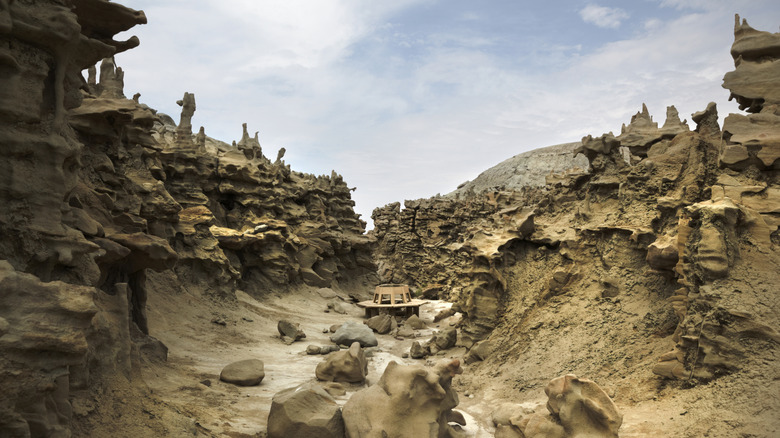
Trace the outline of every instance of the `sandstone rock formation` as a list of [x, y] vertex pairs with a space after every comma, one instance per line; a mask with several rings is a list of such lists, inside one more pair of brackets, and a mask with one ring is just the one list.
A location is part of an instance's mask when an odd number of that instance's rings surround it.
[[[79, 176], [84, 148], [67, 125], [67, 112], [81, 104], [81, 70], [139, 43], [136, 37], [123, 42], [113, 40], [113, 35], [147, 21], [143, 13], [107, 1], [25, 2], [5, 2], [0, 5], [0, 70], [0, 170], [0, 232], [4, 237], [0, 247], [4, 285], [2, 318], [8, 323], [0, 342], [1, 360], [0, 386], [4, 388], [0, 401], [0, 435], [17, 436], [67, 435], [72, 417], [70, 395], [72, 390], [85, 387], [105, 373], [128, 373], [130, 346], [104, 345], [110, 338], [130, 343], [128, 316], [113, 315], [106, 300], [98, 300], [101, 271], [95, 257], [102, 252], [100, 245], [87, 237], [102, 237], [105, 232], [98, 222], [69, 201], [80, 186]], [[113, 294], [136, 281], [143, 274], [135, 273], [118, 280], [108, 293]], [[116, 298], [115, 305], [128, 311], [127, 295]], [[130, 301], [143, 301], [143, 297], [137, 294]]]
[[[766, 394], [778, 385], [767, 378], [748, 384], [744, 375], [776, 364], [780, 307], [772, 291], [780, 264], [777, 163], [773, 157], [773, 132], [778, 125], [774, 93], [780, 86], [780, 74], [773, 73], [778, 35], [756, 31], [738, 22], [734, 48], [736, 71], [725, 76], [724, 84], [752, 115], [728, 115], [721, 131], [714, 103], [691, 117], [697, 126], [692, 132], [673, 107], [667, 108], [667, 121], [660, 129], [644, 107], [618, 135], [585, 136], [578, 150], [588, 161], [588, 171], [548, 178], [548, 186], [489, 190], [467, 198], [431, 198], [392, 204], [374, 210], [377, 264], [382, 281], [403, 282], [422, 289], [439, 283], [463, 318], [458, 326], [460, 344], [468, 348], [487, 338], [491, 353], [485, 358], [478, 352], [469, 355], [476, 387], [487, 386], [480, 381], [497, 378], [526, 392], [547, 382], [540, 369], [562, 375], [574, 370], [614, 384], [618, 379], [609, 372], [618, 366], [630, 375], [647, 375], [650, 369], [663, 378], [681, 380], [690, 385], [728, 376], [728, 390], [738, 394], [743, 386]], [[771, 422], [767, 414], [755, 413], [753, 425]], [[425, 354], [420, 343], [415, 354]]]
[[780, 75], [780, 33], [772, 33], [755, 30], [736, 14], [734, 32], [735, 40], [730, 51], [735, 63], [735, 70], [726, 74], [722, 86], [730, 90], [730, 99], [735, 99], [750, 115], [729, 114], [724, 121], [724, 139], [726, 143], [721, 152], [720, 160], [722, 165], [733, 169], [740, 170], [752, 165], [762, 169], [778, 169], [780, 153], [780, 93], [777, 86]]
[[[0, 399], [0, 436], [67, 436], [73, 424], [71, 403], [99, 403], [111, 397], [111, 388], [130, 378], [145, 360], [164, 360], [168, 349], [150, 335], [147, 299], [151, 292], [185, 289], [224, 303], [234, 301], [236, 289], [259, 296], [270, 284], [280, 291], [299, 285], [333, 286], [374, 282], [371, 239], [363, 235], [365, 224], [354, 212], [349, 189], [339, 174], [316, 176], [295, 172], [279, 158], [274, 164], [264, 157], [255, 138], [235, 148], [206, 136], [203, 127], [194, 136], [195, 95], [183, 95], [181, 122], [175, 127], [172, 120], [134, 99], [124, 97], [124, 74], [112, 56], [139, 44], [137, 37], [115, 42], [114, 35], [147, 21], [143, 13], [106, 0], [66, 0], [62, 1], [0, 1], [0, 196], [0, 262], [4, 282], [0, 327], [0, 386], [6, 389]], [[80, 75], [88, 68], [87, 81]]]
[[545, 389], [545, 393], [548, 397], [547, 406], [550, 415], [534, 413], [527, 415], [517, 406], [507, 406], [511, 409], [504, 413], [494, 413], [493, 417], [498, 429], [505, 436], [517, 436], [529, 438], [569, 438], [580, 437], [617, 438], [623, 419], [610, 397], [595, 383], [586, 379], [580, 379], [570, 374], [551, 380]]
[[365, 354], [359, 342], [353, 342], [349, 349], [335, 352], [318, 364], [315, 370], [315, 374], [318, 380], [326, 381], [339, 382], [360, 383], [364, 381], [368, 372], [367, 368], [368, 364]]
[[440, 363], [432, 370], [417, 366], [403, 366], [393, 361], [389, 363], [378, 383], [353, 394], [343, 408], [343, 417], [347, 436], [351, 438], [394, 437], [407, 436], [437, 438], [446, 437], [451, 427], [448, 423], [453, 418], [452, 409], [458, 405], [458, 396], [451, 386], [452, 378], [463, 371], [458, 360]]
[[268, 438], [307, 438], [311, 437], [334, 438], [344, 438], [344, 427], [340, 407], [329, 393], [319, 385], [315, 383], [309, 383], [284, 390], [274, 395], [268, 419]]

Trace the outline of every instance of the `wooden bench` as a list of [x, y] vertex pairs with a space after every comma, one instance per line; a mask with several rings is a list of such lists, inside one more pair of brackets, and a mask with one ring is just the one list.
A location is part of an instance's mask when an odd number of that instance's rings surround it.
[[412, 299], [407, 285], [393, 284], [384, 284], [376, 287], [373, 299], [357, 303], [358, 306], [364, 308], [366, 317], [371, 317], [383, 313], [394, 315], [410, 316], [413, 314], [419, 316], [419, 309], [420, 305], [424, 304], [424, 300]]

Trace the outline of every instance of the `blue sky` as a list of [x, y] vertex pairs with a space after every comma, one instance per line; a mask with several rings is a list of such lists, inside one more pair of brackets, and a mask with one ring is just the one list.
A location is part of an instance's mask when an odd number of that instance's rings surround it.
[[739, 111], [721, 85], [723, 75], [734, 67], [728, 51], [733, 40], [734, 13], [740, 13], [754, 28], [776, 32], [780, 23], [780, 1], [759, 0], [505, 1], [429, 0], [119, 0], [122, 4], [145, 11], [150, 23], [129, 30], [140, 38], [142, 46], [117, 56], [117, 62], [125, 71], [125, 95], [141, 92], [141, 101], [178, 120], [179, 108], [175, 103], [185, 91], [195, 93], [197, 105], [193, 126], [204, 126], [208, 136], [228, 142], [240, 139], [242, 122], [258, 133], [265, 155], [274, 159], [280, 146], [287, 149], [285, 160], [295, 170], [318, 174], [341, 173], [355, 192], [356, 210], [369, 222], [372, 209], [392, 202], [444, 194], [490, 167], [520, 152], [618, 130], [645, 102], [656, 121], [663, 123], [666, 105], [675, 105], [691, 126], [690, 115], [715, 100], [721, 115]]

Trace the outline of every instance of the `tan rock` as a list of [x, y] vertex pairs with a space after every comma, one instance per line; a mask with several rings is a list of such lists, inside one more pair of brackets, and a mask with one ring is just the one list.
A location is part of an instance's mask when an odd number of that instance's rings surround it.
[[358, 342], [354, 342], [349, 349], [335, 352], [331, 354], [316, 366], [315, 374], [318, 380], [340, 382], [360, 383], [365, 381], [367, 373], [367, 361], [363, 350]]
[[348, 400], [343, 409], [343, 417], [347, 436], [358, 438], [366, 438], [386, 436], [407, 436], [437, 438], [445, 435], [450, 428], [448, 421], [453, 408], [458, 405], [458, 396], [451, 386], [452, 377], [462, 372], [458, 359], [450, 362], [442, 362], [432, 369], [416, 366], [403, 366], [391, 360], [377, 384], [357, 392]]

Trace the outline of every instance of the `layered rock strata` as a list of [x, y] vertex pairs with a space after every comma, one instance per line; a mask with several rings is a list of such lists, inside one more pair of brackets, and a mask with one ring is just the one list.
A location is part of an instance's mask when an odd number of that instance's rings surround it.
[[[586, 136], [577, 151], [588, 159], [588, 171], [551, 178], [545, 187], [487, 191], [464, 199], [436, 198], [393, 204], [374, 210], [377, 259], [383, 281], [408, 282], [422, 290], [436, 283], [464, 316], [459, 327], [459, 342], [466, 347], [488, 336], [500, 352], [491, 359], [513, 362], [513, 357], [537, 357], [557, 370], [599, 371], [576, 357], [648, 357], [648, 351], [657, 352], [658, 364], [647, 358], [634, 363], [665, 377], [695, 382], [744, 369], [752, 353], [770, 360], [778, 343], [778, 306], [770, 287], [780, 266], [777, 195], [780, 184], [772, 155], [774, 129], [778, 125], [774, 93], [780, 86], [780, 75], [771, 70], [779, 35], [756, 31], [738, 20], [733, 51], [737, 71], [727, 74], [723, 84], [752, 115], [729, 115], [721, 133], [714, 103], [691, 117], [697, 126], [692, 132], [673, 107], [667, 108], [667, 120], [660, 129], [644, 107], [618, 135]], [[553, 341], [561, 330], [583, 339], [583, 347], [558, 345], [566, 341]], [[520, 377], [532, 368], [519, 363], [501, 369]], [[550, 356], [551, 345], [569, 350], [567, 358]], [[676, 347], [671, 353], [660, 354], [661, 340]], [[764, 74], [751, 76], [751, 65], [758, 62]], [[533, 383], [541, 385], [541, 375]]]
[[[1, 436], [69, 436], [74, 423], [73, 409], [109, 399], [112, 386], [132, 379], [142, 361], [165, 360], [167, 349], [150, 335], [146, 297], [154, 291], [185, 289], [230, 301], [236, 288], [258, 295], [271, 286], [280, 291], [295, 285], [330, 286], [372, 278], [375, 268], [370, 255], [371, 240], [363, 235], [365, 224], [354, 212], [349, 189], [340, 175], [316, 176], [292, 171], [279, 155], [274, 163], [263, 156], [257, 138], [245, 137], [234, 147], [206, 137], [204, 129], [193, 135], [192, 124], [196, 108], [194, 95], [185, 93], [179, 126], [170, 126], [169, 118], [123, 94], [124, 71], [114, 63], [114, 54], [138, 45], [137, 37], [115, 42], [114, 35], [147, 21], [143, 13], [105, 0], [0, 1], [0, 235], [0, 283], [2, 298], [0, 305], [0, 427]], [[165, 275], [165, 285], [156, 283], [159, 275]], [[90, 410], [78, 408], [83, 418]]]
[[[73, 413], [70, 396], [104, 373], [117, 374], [129, 373], [130, 359], [131, 318], [141, 320], [141, 313], [130, 309], [133, 302], [144, 299], [132, 293], [130, 284], [138, 280], [145, 255], [143, 247], [128, 248], [106, 238], [102, 225], [71, 201], [81, 185], [80, 173], [85, 148], [68, 125], [68, 111], [78, 107], [82, 100], [81, 87], [87, 86], [79, 73], [102, 59], [138, 45], [137, 37], [123, 42], [112, 39], [115, 34], [147, 21], [143, 13], [106, 1], [75, 1], [0, 2], [0, 198], [0, 263], [2, 291], [0, 346], [0, 384], [4, 389], [0, 398], [0, 436], [68, 436]], [[97, 289], [102, 274], [100, 261], [131, 256], [140, 263], [125, 271], [107, 293]]]

